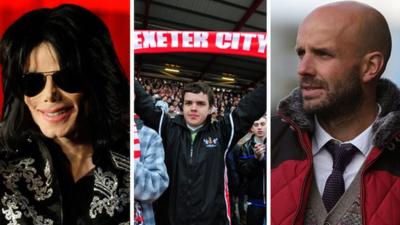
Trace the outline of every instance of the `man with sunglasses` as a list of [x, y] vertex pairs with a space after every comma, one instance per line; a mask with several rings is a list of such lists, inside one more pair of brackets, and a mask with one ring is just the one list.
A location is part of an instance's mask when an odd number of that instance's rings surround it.
[[165, 160], [170, 180], [170, 186], [159, 202], [160, 208], [156, 211], [163, 213], [161, 219], [159, 213], [157, 224], [186, 225], [194, 224], [209, 225], [226, 225], [230, 223], [230, 213], [225, 158], [228, 149], [247, 133], [254, 121], [261, 117], [266, 112], [266, 92], [265, 83], [243, 98], [236, 109], [217, 121], [211, 122], [211, 113], [214, 100], [214, 94], [212, 88], [203, 82], [188, 83], [183, 88], [183, 115], [178, 115], [171, 119], [164, 111], [154, 105], [150, 95], [146, 93], [141, 85], [135, 79], [135, 111], [148, 126], [158, 131], [163, 140], [165, 152]]
[[247, 185], [246, 192], [248, 198], [247, 215], [247, 224], [258, 225], [262, 225], [265, 220], [266, 212], [266, 203], [265, 199], [266, 187], [265, 183], [266, 179], [266, 117], [264, 116], [254, 122], [251, 131], [252, 135], [250, 139], [243, 144], [240, 150], [239, 165], [238, 171], [241, 176], [241, 180], [245, 180]]
[[55, 8], [45, 8], [34, 10], [23, 15], [6, 30], [0, 42], [0, 59], [4, 89], [3, 119], [0, 125], [0, 198], [0, 224], [19, 224], [23, 225], [38, 224], [66, 224], [70, 225], [87, 224], [128, 224], [130, 214], [129, 194], [130, 196], [129, 181], [130, 170], [129, 153], [129, 85], [114, 50], [108, 29], [100, 18], [84, 8], [74, 5], [62, 5]]

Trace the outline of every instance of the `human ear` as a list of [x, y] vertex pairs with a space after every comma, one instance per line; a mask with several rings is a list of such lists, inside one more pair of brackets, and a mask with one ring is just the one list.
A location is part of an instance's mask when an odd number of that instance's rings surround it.
[[374, 51], [374, 52], [367, 53], [363, 58], [361, 68], [362, 81], [365, 82], [369, 82], [372, 80], [379, 79], [379, 78], [383, 71], [382, 72], [384, 65], [384, 57], [382, 53], [378, 51]]

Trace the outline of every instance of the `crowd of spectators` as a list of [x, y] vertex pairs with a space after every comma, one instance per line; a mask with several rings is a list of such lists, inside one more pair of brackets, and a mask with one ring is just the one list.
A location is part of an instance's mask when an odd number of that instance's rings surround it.
[[[159, 106], [165, 111], [172, 117], [182, 113], [183, 101], [182, 95], [183, 91], [184, 82], [162, 79], [142, 77], [137, 78], [141, 84], [145, 89], [146, 92], [150, 94], [153, 98], [157, 106]], [[215, 99], [215, 103], [212, 108], [212, 119], [215, 120], [236, 108], [240, 100], [248, 91], [241, 91], [227, 88], [215, 87], [212, 86], [214, 91]]]

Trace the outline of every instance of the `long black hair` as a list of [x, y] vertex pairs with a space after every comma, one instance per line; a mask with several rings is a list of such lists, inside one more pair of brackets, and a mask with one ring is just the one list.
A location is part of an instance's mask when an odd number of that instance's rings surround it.
[[50, 43], [55, 49], [60, 67], [79, 74], [85, 84], [84, 91], [89, 107], [87, 118], [89, 123], [92, 140], [95, 147], [115, 147], [129, 140], [129, 83], [123, 71], [113, 46], [110, 34], [105, 24], [95, 14], [79, 6], [66, 4], [51, 9], [47, 8], [38, 9], [25, 14], [12, 24], [6, 31], [0, 43], [0, 61], [2, 69], [4, 91], [3, 118], [0, 129], [1, 136], [7, 146], [14, 147], [29, 136], [41, 134], [24, 102], [24, 96], [20, 81], [21, 75], [25, 72], [29, 56], [33, 49], [43, 43]]

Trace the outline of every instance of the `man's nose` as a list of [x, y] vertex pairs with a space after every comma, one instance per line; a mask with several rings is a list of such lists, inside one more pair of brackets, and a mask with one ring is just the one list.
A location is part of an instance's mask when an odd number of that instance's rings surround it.
[[302, 58], [300, 59], [298, 64], [297, 71], [298, 75], [303, 76], [315, 76], [316, 74], [315, 67], [315, 63], [313, 58], [311, 54], [304, 54]]
[[46, 76], [46, 83], [44, 88], [41, 93], [38, 94], [43, 95], [44, 101], [47, 102], [53, 102], [57, 101], [59, 97], [60, 97], [58, 88], [56, 84], [54, 82], [52, 76]]
[[197, 104], [193, 103], [190, 107], [190, 108], [192, 111], [196, 111], [197, 109]]

